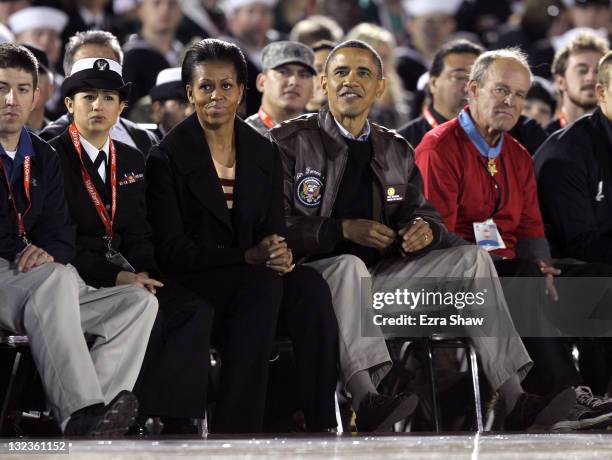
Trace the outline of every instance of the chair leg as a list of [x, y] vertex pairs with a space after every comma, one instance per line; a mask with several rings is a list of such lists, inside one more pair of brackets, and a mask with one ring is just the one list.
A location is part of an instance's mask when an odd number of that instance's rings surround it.
[[342, 416], [340, 410], [340, 408], [338, 398], [338, 394], [336, 391], [334, 394], [334, 398], [335, 412], [337, 424], [337, 433], [343, 433], [343, 429]]
[[474, 347], [470, 342], [466, 342], [465, 345], [469, 354], [468, 362], [472, 378], [475, 406], [475, 411], [477, 427], [477, 432], [484, 432], [483, 423], [483, 417], [480, 391], [478, 370], [477, 357]]
[[11, 406], [15, 404], [13, 400], [15, 396], [15, 386], [20, 368], [20, 364], [22, 357], [22, 353], [16, 350], [10, 377], [2, 405], [0, 416], [0, 434], [4, 432], [5, 424], [8, 418], [8, 416], [11, 410]]
[[431, 385], [432, 401], [433, 410], [434, 426], [436, 432], [441, 432], [441, 418], [438, 391], [435, 377], [433, 355], [432, 350], [431, 343], [428, 339], [424, 339], [424, 345], [426, 354], [428, 361], [428, 369], [430, 380]]

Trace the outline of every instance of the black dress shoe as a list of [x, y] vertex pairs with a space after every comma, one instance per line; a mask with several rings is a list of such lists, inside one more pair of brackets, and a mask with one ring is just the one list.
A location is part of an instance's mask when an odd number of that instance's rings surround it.
[[113, 437], [125, 434], [136, 419], [138, 408], [138, 402], [135, 396], [129, 391], [122, 391], [107, 405], [98, 404], [79, 410], [72, 414], [64, 432], [64, 436], [71, 437], [79, 436], [94, 437]]
[[358, 432], [374, 432], [391, 431], [394, 424], [412, 415], [418, 404], [418, 397], [414, 394], [409, 395], [399, 394], [394, 396], [390, 396], [373, 393], [369, 393], [361, 402], [357, 411], [356, 418], [356, 424]]

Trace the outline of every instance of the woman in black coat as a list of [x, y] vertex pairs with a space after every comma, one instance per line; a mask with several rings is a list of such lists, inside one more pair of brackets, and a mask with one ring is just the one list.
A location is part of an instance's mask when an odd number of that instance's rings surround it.
[[191, 433], [194, 429], [191, 418], [204, 418], [206, 408], [210, 338], [214, 311], [206, 302], [180, 285], [162, 279], [155, 260], [150, 227], [146, 219], [144, 159], [139, 151], [110, 137], [109, 132], [123, 109], [130, 86], [122, 81], [120, 65], [113, 60], [90, 58], [75, 62], [71, 75], [65, 79], [62, 88], [66, 105], [74, 120], [65, 132], [51, 141], [61, 160], [67, 201], [77, 234], [76, 255], [72, 262], [89, 286], [106, 287], [124, 284], [134, 284], [157, 295], [160, 309], [150, 338], [144, 362], [134, 391], [139, 400], [142, 423], [150, 416], [163, 418], [165, 434]]
[[148, 178], [147, 191], [149, 214], [160, 265], [167, 275], [198, 293], [216, 307], [213, 341], [217, 340], [222, 362], [220, 392], [212, 421], [212, 432], [256, 432], [262, 430], [269, 357], [278, 322], [292, 340], [297, 371], [297, 403], [305, 414], [306, 428], [312, 432], [335, 428], [334, 395], [337, 373], [337, 327], [328, 286], [318, 273], [306, 267], [294, 267], [291, 251], [284, 240], [281, 164], [272, 144], [235, 115], [245, 91], [246, 65], [242, 52], [234, 44], [207, 38], [188, 50], [182, 68], [182, 79], [196, 112], [174, 128], [157, 147], [152, 148], [147, 167]]

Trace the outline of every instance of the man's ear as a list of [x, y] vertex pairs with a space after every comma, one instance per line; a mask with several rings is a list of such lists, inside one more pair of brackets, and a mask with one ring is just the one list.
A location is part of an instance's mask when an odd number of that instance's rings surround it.
[[34, 90], [33, 95], [33, 102], [31, 111], [32, 111], [36, 108], [40, 99], [40, 88], [38, 87]]
[[376, 98], [381, 98], [384, 93], [386, 86], [386, 81], [383, 77], [383, 79], [378, 80], [377, 85]]
[[69, 97], [65, 97], [64, 102], [66, 107], [70, 114], [73, 114], [74, 112], [74, 103], [73, 99]]
[[256, 80], [256, 87], [259, 92], [262, 93], [264, 92], [264, 85], [267, 77], [265, 73], [262, 72], [257, 75]]
[[597, 82], [595, 87], [597, 98], [599, 103], [604, 103], [606, 98], [606, 93], [604, 85], [599, 82]]
[[326, 76], [326, 75], [322, 74], [320, 78], [321, 86], [323, 92], [327, 97], [328, 93], [328, 87], [327, 89], [328, 80]]
[[433, 94], [435, 90], [437, 82], [438, 77], [434, 77], [430, 76], [430, 77], [427, 84], [429, 88], [430, 94]]
[[565, 92], [567, 88], [566, 85], [566, 80], [563, 76], [559, 75], [555, 75], [554, 78], [554, 82], [555, 86], [559, 92]]
[[474, 80], [470, 80], [467, 84], [467, 86], [468, 98], [473, 99], [476, 95], [478, 87], [478, 83]]

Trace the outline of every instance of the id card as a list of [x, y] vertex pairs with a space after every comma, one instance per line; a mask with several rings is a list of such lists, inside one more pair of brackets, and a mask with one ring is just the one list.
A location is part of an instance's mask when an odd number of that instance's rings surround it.
[[106, 253], [106, 257], [108, 261], [121, 268], [125, 271], [135, 273], [135, 270], [123, 255], [119, 252], [112, 249]]
[[493, 219], [488, 219], [483, 222], [475, 222], [473, 223], [475, 239], [477, 245], [489, 251], [506, 248], [505, 244]]

